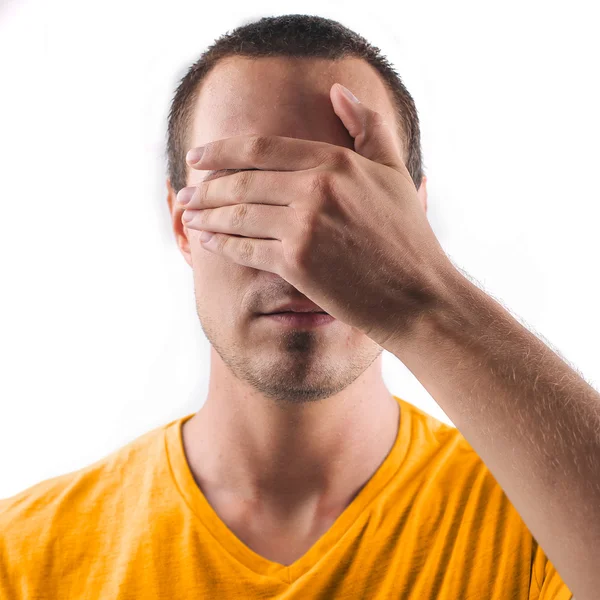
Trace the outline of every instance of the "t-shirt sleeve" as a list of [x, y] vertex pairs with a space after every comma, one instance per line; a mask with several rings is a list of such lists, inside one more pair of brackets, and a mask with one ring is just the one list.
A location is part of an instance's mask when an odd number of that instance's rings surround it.
[[529, 600], [576, 600], [572, 593], [562, 579], [558, 572], [542, 550], [538, 544], [534, 557], [532, 572], [531, 585]]

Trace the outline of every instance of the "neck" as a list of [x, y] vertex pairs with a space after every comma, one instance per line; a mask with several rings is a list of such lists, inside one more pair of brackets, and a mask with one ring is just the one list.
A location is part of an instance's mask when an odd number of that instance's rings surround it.
[[283, 406], [245, 390], [231, 390], [222, 385], [211, 385], [205, 405], [183, 425], [183, 437], [186, 456], [191, 470], [202, 491], [266, 505], [271, 504], [290, 510], [315, 500], [331, 506], [340, 505], [346, 506], [374, 474], [392, 448], [398, 432], [399, 407], [379, 375], [379, 380], [369, 381], [358, 379], [340, 393], [319, 401]]

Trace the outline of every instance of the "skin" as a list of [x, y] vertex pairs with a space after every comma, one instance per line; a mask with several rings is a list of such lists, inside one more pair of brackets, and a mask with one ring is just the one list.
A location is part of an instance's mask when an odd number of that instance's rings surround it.
[[[439, 244], [433, 243], [431, 227], [418, 209], [398, 218], [402, 227], [382, 236], [377, 233], [388, 225], [381, 219], [375, 228], [369, 225], [387, 197], [385, 191], [372, 195], [356, 184], [350, 195], [335, 185], [343, 173], [368, 187], [365, 180], [356, 179], [358, 163], [354, 155], [330, 181], [326, 204], [320, 207], [322, 219], [336, 213], [330, 205], [338, 196], [352, 203], [354, 220], [346, 219], [347, 230], [363, 231], [367, 277], [359, 278], [354, 288], [348, 287], [360, 265], [351, 253], [337, 248], [329, 227], [320, 247], [310, 254], [321, 256], [319, 268], [330, 265], [330, 273], [316, 282], [319, 269], [306, 269], [315, 262], [299, 263], [285, 276], [333, 312], [365, 333], [404, 363], [446, 413], [491, 472], [562, 579], [579, 600], [597, 598], [600, 580], [595, 549], [600, 546], [600, 395], [581, 376], [495, 300], [458, 271], [449, 259], [439, 264]], [[389, 119], [364, 90], [353, 86], [358, 96], [366, 97], [366, 105], [342, 100], [340, 87], [331, 87], [333, 108], [357, 144], [356, 152], [378, 155], [397, 142], [392, 124], [377, 126], [376, 121]], [[406, 328], [407, 299], [397, 292], [409, 272], [428, 288], [429, 306]], [[273, 261], [252, 261], [256, 242], [246, 240], [244, 252], [227, 235], [219, 234], [210, 251], [238, 264], [273, 267]], [[227, 153], [228, 139], [210, 145], [207, 159], [194, 165], [199, 168], [262, 164], [259, 158], [236, 162]], [[257, 552], [288, 564], [309, 548], [315, 538], [308, 537], [280, 560], [281, 548], [268, 548], [268, 553], [250, 543]], [[436, 268], [423, 270], [423, 259], [410, 262], [408, 249], [425, 238], [430, 239], [427, 266]], [[259, 529], [258, 541], [268, 536], [309, 531], [310, 519], [305, 517], [304, 528], [270, 528]], [[235, 193], [239, 176], [198, 187]], [[233, 532], [245, 537], [262, 514], [248, 511], [248, 526], [234, 522]], [[365, 318], [354, 299], [376, 293], [378, 300]], [[191, 222], [199, 232], [220, 209], [211, 209]], [[252, 229], [245, 220], [241, 225], [222, 219], [226, 227], [246, 236]], [[375, 308], [388, 294], [395, 302], [379, 315]], [[377, 269], [389, 270], [379, 283], [369, 285], [369, 279]], [[399, 167], [400, 150], [398, 145], [388, 158]], [[349, 154], [346, 149], [332, 145], [328, 154]], [[357, 444], [368, 437], [376, 445], [370, 429], [356, 438]], [[247, 176], [239, 195], [243, 201], [251, 180]], [[396, 178], [392, 189], [401, 198], [402, 183]], [[423, 195], [414, 196], [411, 182], [412, 207], [423, 201]], [[281, 232], [281, 223], [276, 229], [263, 222], [262, 231]], [[214, 198], [213, 202], [237, 203], [237, 198]], [[367, 233], [379, 247], [379, 253], [368, 246]], [[360, 454], [352, 469], [369, 463]], [[381, 399], [370, 390], [369, 404]], [[290, 471], [284, 456], [282, 475]], [[266, 180], [268, 174], [254, 175], [254, 180]], [[361, 144], [371, 134], [369, 150]], [[353, 461], [350, 450], [341, 460]], [[348, 421], [357, 412], [352, 405]], [[346, 438], [340, 437], [339, 446], [344, 446]], [[404, 242], [394, 246], [397, 236]], [[369, 131], [369, 114], [374, 129]], [[295, 242], [300, 249], [302, 235]], [[318, 504], [311, 517], [320, 512]], [[322, 249], [329, 244], [329, 255]], [[365, 445], [367, 452], [376, 446]]]
[[[307, 298], [277, 274], [242, 266], [204, 249], [199, 240], [200, 232], [181, 225], [182, 207], [176, 202], [176, 192], [167, 179], [168, 202], [177, 245], [193, 272], [197, 314], [211, 346], [209, 393], [203, 406], [183, 427], [184, 448], [191, 471], [202, 492], [225, 523], [253, 549], [274, 560], [289, 564], [311, 546], [358, 494], [387, 456], [396, 438], [400, 416], [398, 406], [385, 385], [381, 373], [383, 348], [357, 329], [339, 321], [314, 329], [288, 329], [256, 314], [268, 311], [291, 299]], [[253, 59], [234, 57], [221, 61], [207, 77], [198, 98], [188, 149], [222, 138], [253, 133], [270, 134], [322, 141], [353, 149], [353, 140], [331, 108], [329, 90], [335, 81], [353, 90], [365, 104], [382, 114], [391, 125], [397, 123], [392, 99], [375, 69], [360, 59], [329, 60], [276, 58]], [[188, 169], [187, 186], [201, 182], [210, 172]], [[427, 206], [426, 178], [417, 192], [425, 210]], [[264, 538], [280, 540], [279, 546], [265, 547]]]

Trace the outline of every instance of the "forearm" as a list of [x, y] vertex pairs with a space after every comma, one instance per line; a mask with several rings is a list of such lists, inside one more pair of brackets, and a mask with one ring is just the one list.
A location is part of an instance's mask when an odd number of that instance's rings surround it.
[[389, 343], [390, 350], [406, 365], [445, 412], [488, 467], [544, 551], [578, 600], [595, 599], [600, 586], [600, 395], [544, 343], [524, 327], [498, 303], [455, 269], [447, 269], [440, 277], [440, 309], [423, 318], [410, 334]]

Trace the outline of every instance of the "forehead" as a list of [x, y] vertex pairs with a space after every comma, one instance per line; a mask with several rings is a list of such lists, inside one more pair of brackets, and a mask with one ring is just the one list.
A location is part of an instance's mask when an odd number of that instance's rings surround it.
[[247, 134], [278, 135], [327, 142], [352, 148], [352, 139], [333, 110], [329, 94], [330, 87], [336, 82], [346, 86], [368, 107], [380, 113], [395, 130], [397, 122], [391, 96], [377, 71], [362, 59], [348, 58], [335, 61], [324, 59], [271, 57], [265, 58], [229, 57], [220, 61], [203, 81], [194, 110], [190, 147], [201, 145], [217, 139]]

